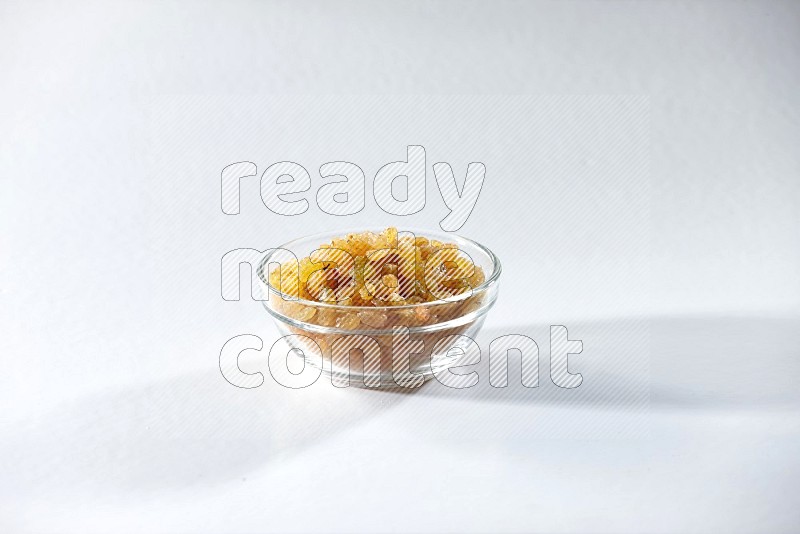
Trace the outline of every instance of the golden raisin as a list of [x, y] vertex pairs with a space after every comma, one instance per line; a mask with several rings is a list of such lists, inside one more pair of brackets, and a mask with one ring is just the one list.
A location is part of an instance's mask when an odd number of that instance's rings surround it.
[[[389, 326], [431, 324], [480, 308], [482, 297], [474, 295], [457, 302], [431, 307], [426, 304], [462, 294], [481, 285], [486, 279], [484, 271], [478, 266], [453, 243], [445, 243], [420, 236], [398, 235], [397, 229], [391, 227], [381, 232], [352, 233], [323, 244], [308, 257], [282, 264], [269, 272], [269, 284], [287, 295], [313, 301], [337, 304], [338, 308], [310, 307], [287, 300], [277, 305], [286, 315], [301, 321], [310, 321], [323, 326], [335, 326], [350, 330], [360, 328], [383, 328]], [[365, 310], [343, 312], [341, 308], [350, 306], [367, 307], [402, 307], [395, 311]]]

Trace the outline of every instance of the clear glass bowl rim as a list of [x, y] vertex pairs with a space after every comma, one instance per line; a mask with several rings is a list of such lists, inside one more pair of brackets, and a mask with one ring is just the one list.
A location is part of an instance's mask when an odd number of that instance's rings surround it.
[[[257, 269], [258, 278], [266, 289], [284, 300], [307, 306], [343, 310], [361, 311], [372, 310], [397, 310], [422, 307], [432, 307], [469, 298], [477, 292], [485, 291], [497, 283], [502, 271], [502, 266], [498, 257], [487, 247], [471, 239], [452, 233], [405, 227], [398, 228], [398, 232], [410, 232], [425, 237], [441, 238], [448, 239], [458, 244], [460, 249], [462, 242], [478, 249], [490, 258], [492, 266], [492, 272], [481, 285], [472, 289], [471, 293], [464, 294], [446, 299], [399, 306], [351, 306], [290, 297], [270, 285], [265, 275], [264, 266], [269, 264], [269, 259], [276, 251], [267, 254], [261, 261]], [[382, 232], [387, 227], [377, 227], [367, 228], [363, 227], [316, 233], [297, 238], [277, 247], [277, 249], [289, 249], [298, 243], [307, 240], [320, 240], [320, 244], [327, 242], [334, 238], [367, 231]], [[266, 300], [262, 303], [270, 311]]]

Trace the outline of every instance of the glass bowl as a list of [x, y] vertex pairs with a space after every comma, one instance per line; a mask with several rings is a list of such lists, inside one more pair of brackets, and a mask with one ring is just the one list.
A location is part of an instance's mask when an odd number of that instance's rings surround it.
[[[472, 262], [483, 269], [485, 276], [483, 283], [458, 296], [410, 305], [392, 306], [356, 306], [310, 300], [288, 296], [269, 283], [269, 271], [291, 259], [307, 257], [321, 245], [339, 237], [366, 231], [380, 232], [384, 229], [367, 228], [355, 230], [330, 231], [296, 239], [266, 253], [258, 267], [257, 273], [265, 309], [272, 316], [279, 331], [290, 347], [303, 353], [306, 365], [317, 367], [338, 386], [350, 385], [382, 388], [417, 387], [440, 371], [458, 364], [480, 329], [488, 312], [497, 298], [501, 265], [497, 257], [486, 247], [472, 240], [449, 233], [412, 229], [401, 229], [401, 235], [412, 234], [445, 243], [455, 243]], [[336, 321], [340, 317], [354, 314], [360, 321]]]

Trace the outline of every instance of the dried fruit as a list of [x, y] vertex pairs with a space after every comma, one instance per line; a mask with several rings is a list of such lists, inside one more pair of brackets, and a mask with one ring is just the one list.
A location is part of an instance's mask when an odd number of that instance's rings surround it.
[[360, 323], [360, 319], [356, 313], [346, 313], [338, 317], [336, 321], [336, 327], [344, 329], [351, 330], [356, 329]]
[[302, 321], [308, 321], [316, 314], [317, 310], [312, 307], [303, 307], [295, 316], [296, 319]]
[[375, 310], [377, 311], [367, 311], [359, 312], [358, 316], [361, 322], [362, 323], [370, 327], [377, 328], [383, 328], [387, 324], [388, 318], [386, 314], [382, 312]]
[[[269, 272], [269, 283], [283, 293], [309, 301], [337, 304], [334, 308], [305, 306], [295, 302], [286, 302], [280, 307], [285, 314], [298, 320], [350, 330], [361, 328], [385, 328], [390, 326], [432, 324], [458, 315], [460, 311], [479, 308], [482, 300], [477, 294], [459, 302], [436, 302], [460, 295], [481, 285], [486, 279], [484, 271], [454, 244], [407, 234], [398, 235], [397, 228], [388, 228], [382, 232], [352, 233], [322, 245], [308, 257], [282, 264]], [[352, 313], [341, 311], [345, 306], [356, 306], [361, 308], [380, 307], [382, 310], [356, 309]]]

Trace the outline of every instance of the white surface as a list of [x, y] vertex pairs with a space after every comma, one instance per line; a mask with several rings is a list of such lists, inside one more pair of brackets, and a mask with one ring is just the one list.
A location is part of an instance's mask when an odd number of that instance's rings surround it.
[[[148, 531], [470, 530], [475, 531], [796, 531], [798, 527], [800, 318], [800, 132], [798, 72], [800, 9], [796, 3], [567, 2], [516, 4], [188, 4], [0, 3], [0, 181], [0, 247], [0, 350], [4, 371], [0, 384], [0, 523], [5, 531], [69, 532]], [[482, 332], [481, 345], [505, 333], [528, 333], [546, 350], [548, 324], [566, 324], [585, 351], [574, 359], [586, 382], [578, 391], [556, 391], [543, 364], [539, 390], [492, 390], [486, 383], [468, 392], [429, 387], [408, 396], [332, 388], [321, 382], [305, 392], [287, 391], [270, 384], [248, 392], [231, 387], [218, 373], [218, 350], [233, 334], [258, 333], [269, 346], [276, 334], [254, 302], [224, 303], [219, 296], [219, 259], [229, 248], [271, 246], [319, 228], [402, 222], [377, 210], [368, 194], [366, 212], [338, 222], [315, 209], [290, 221], [269, 213], [258, 199], [256, 181], [243, 185], [242, 215], [227, 218], [219, 210], [219, 171], [227, 164], [249, 158], [260, 169], [283, 158], [304, 164], [314, 178], [320, 163], [340, 158], [361, 164], [368, 177], [414, 142], [427, 146], [429, 161], [450, 161], [458, 176], [473, 157], [487, 164], [487, 184], [463, 233], [491, 246], [505, 262], [501, 298]], [[620, 120], [595, 135], [589, 126], [609, 117], [597, 100], [572, 124], [561, 120], [576, 100], [543, 119], [548, 96], [491, 96], [588, 94], [642, 95], [649, 111], [649, 173], [618, 173], [591, 158], [593, 149], [627, 166], [639, 160], [623, 151], [643, 138], [616, 145], [605, 133], [627, 131], [633, 123]], [[445, 214], [437, 191], [429, 188], [430, 205], [407, 224], [434, 227]], [[559, 158], [555, 138], [575, 143]]]

